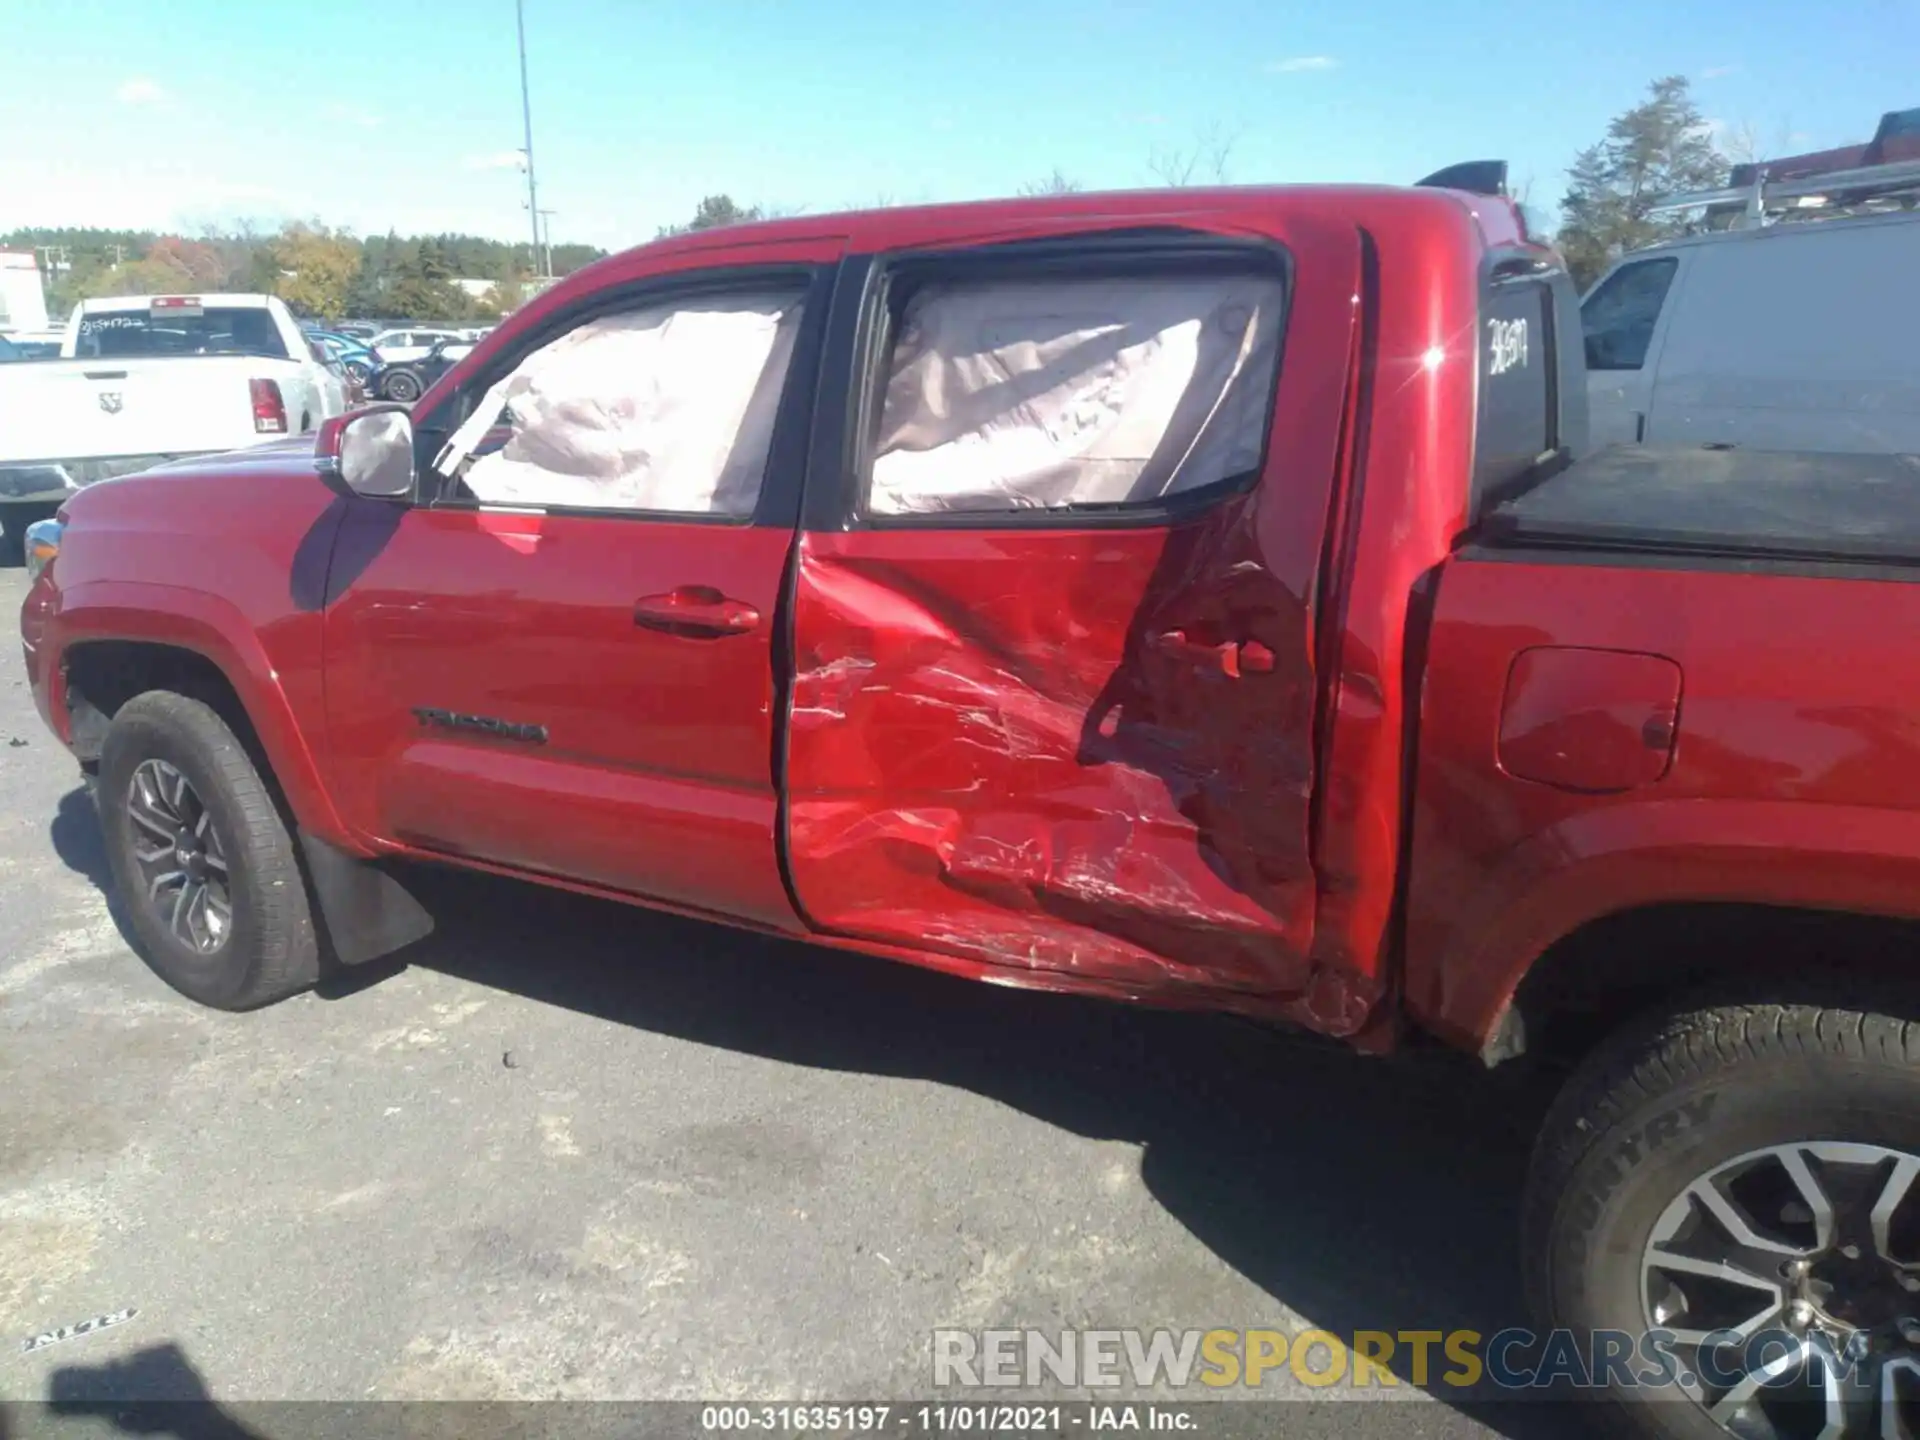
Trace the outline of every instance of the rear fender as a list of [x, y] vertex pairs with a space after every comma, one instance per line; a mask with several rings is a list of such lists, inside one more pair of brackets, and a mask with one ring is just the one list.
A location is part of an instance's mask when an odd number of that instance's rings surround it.
[[1415, 1020], [1456, 1045], [1484, 1048], [1530, 968], [1555, 943], [1603, 917], [1664, 903], [1735, 903], [1920, 919], [1920, 814], [1900, 810], [1781, 801], [1668, 801], [1616, 804], [1576, 814], [1521, 841], [1490, 867], [1485, 882], [1462, 902], [1439, 951], [1410, 946], [1408, 999]]

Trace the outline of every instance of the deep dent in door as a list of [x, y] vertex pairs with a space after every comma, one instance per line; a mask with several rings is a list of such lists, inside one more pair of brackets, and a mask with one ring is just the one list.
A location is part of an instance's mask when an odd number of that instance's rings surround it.
[[[1266, 465], [1257, 485], [1185, 519], [1079, 531], [1041, 526], [804, 527], [796, 548], [784, 759], [785, 859], [795, 901], [813, 928], [995, 983], [1189, 1004], [1299, 1022], [1364, 1042], [1383, 987], [1379, 973], [1316, 955], [1322, 883], [1314, 868], [1317, 582], [1350, 391], [1347, 367], [1283, 360]], [[1361, 273], [1361, 237], [1350, 221], [1303, 218], [1276, 229], [1193, 216], [1191, 228], [1283, 240], [1297, 266], [1284, 346], [1305, 357], [1354, 354]]]
[[[820, 928], [942, 951], [980, 963], [982, 977], [1044, 989], [1097, 988], [1177, 1003], [1183, 992], [1243, 1011], [1289, 1016], [1343, 1034], [1360, 1028], [1371, 1002], [1308, 967], [1315, 887], [1305, 843], [1312, 782], [1313, 669], [1299, 638], [1307, 623], [1303, 603], [1251, 556], [1219, 569], [1223, 524], [1192, 533], [995, 538], [927, 535], [902, 543], [929, 553], [888, 559], [849, 554], [847, 537], [811, 533], [800, 541], [798, 620], [789, 727], [788, 849], [802, 906]], [[989, 573], [1032, 544], [1068, 546], [1084, 541], [1077, 565], [1017, 565], [1029, 577], [1018, 593], [986, 596], [962, 575]], [[1260, 725], [1216, 723], [1222, 710], [1262, 713]], [[1215, 583], [1196, 589], [1188, 565], [1207, 562]]]

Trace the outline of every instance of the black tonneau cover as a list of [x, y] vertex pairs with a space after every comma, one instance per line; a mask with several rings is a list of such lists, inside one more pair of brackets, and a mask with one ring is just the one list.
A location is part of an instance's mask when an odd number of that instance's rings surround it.
[[1580, 461], [1494, 509], [1483, 521], [1481, 540], [1494, 546], [1920, 565], [1920, 456], [1792, 453], [1722, 449], [1615, 446]]

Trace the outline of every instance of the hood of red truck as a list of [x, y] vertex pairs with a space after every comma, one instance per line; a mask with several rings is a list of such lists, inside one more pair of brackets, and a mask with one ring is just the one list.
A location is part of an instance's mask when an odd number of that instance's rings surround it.
[[163, 463], [139, 474], [219, 474], [266, 469], [292, 471], [303, 471], [312, 467], [314, 452], [314, 436], [302, 434], [239, 450], [194, 456]]

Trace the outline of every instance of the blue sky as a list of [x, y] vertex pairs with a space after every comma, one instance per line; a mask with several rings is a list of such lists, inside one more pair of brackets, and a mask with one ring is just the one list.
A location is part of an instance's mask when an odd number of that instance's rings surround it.
[[[1151, 184], [1153, 157], [1192, 149], [1205, 134], [1233, 138], [1227, 173], [1235, 183], [1299, 180], [1405, 181], [1459, 159], [1505, 155], [1547, 208], [1558, 201], [1567, 162], [1660, 73], [1692, 76], [1705, 114], [1776, 152], [1866, 139], [1881, 110], [1920, 104], [1920, 0], [1623, 0], [1556, 7], [1537, 0], [1388, 0], [1308, 7], [1265, 0], [784, 0], [526, 0], [538, 181], [556, 238], [620, 248], [688, 215], [703, 193], [810, 211], [1006, 194], [1056, 168], [1092, 189]], [[463, 230], [515, 239], [526, 232], [513, 0], [333, 0], [292, 6], [212, 0], [0, 0], [0, 231], [30, 223], [183, 227], [206, 221], [314, 217], [359, 231]]]

